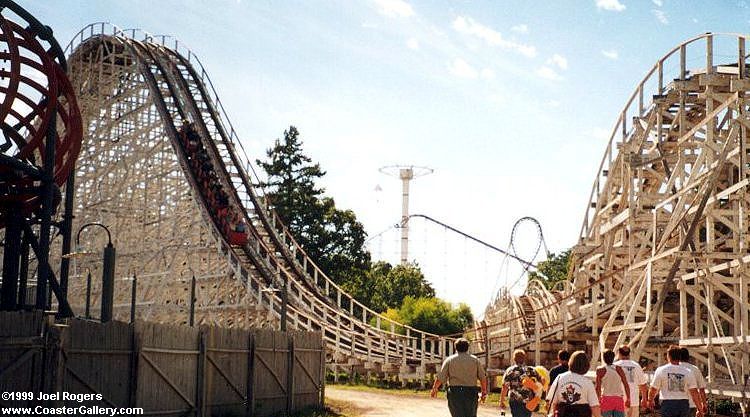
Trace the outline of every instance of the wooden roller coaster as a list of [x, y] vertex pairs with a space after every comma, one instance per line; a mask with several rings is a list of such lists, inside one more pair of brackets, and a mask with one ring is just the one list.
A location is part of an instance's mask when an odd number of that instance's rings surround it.
[[749, 205], [748, 93], [750, 89], [745, 35], [708, 33], [679, 44], [656, 63], [638, 85], [617, 118], [587, 204], [579, 242], [574, 248], [570, 282], [550, 292], [537, 282], [530, 282], [526, 293], [518, 297], [503, 292], [487, 309], [484, 323], [475, 329], [479, 352], [488, 352], [493, 364], [500, 367], [514, 347], [525, 347], [535, 352], [537, 361], [548, 358], [561, 347], [589, 350], [596, 357], [604, 349], [628, 342], [635, 356], [663, 364], [665, 348], [670, 344], [686, 345], [708, 375], [710, 393], [747, 399], [750, 394], [749, 293], [748, 209]]
[[[103, 264], [92, 257], [60, 258], [71, 251], [70, 230], [91, 222], [108, 224], [119, 252], [113, 315], [127, 321], [133, 301], [138, 319], [187, 324], [192, 304], [197, 323], [236, 327], [276, 327], [284, 320], [290, 328], [322, 332], [331, 366], [423, 380], [452, 350], [452, 338], [423, 332], [391, 320], [359, 303], [333, 282], [313, 262], [266, 203], [251, 164], [202, 65], [193, 52], [174, 39], [99, 23], [83, 28], [67, 48], [69, 85], [59, 70], [51, 70], [54, 59], [38, 49], [49, 89], [36, 90], [60, 101], [52, 108], [49, 100], [32, 100], [31, 118], [17, 117], [17, 133], [3, 128], [10, 145], [2, 151], [0, 225], [4, 225], [3, 308], [12, 309], [27, 302], [5, 276], [38, 267], [39, 286], [51, 283], [60, 312], [83, 311], [85, 305], [98, 305], [101, 284], [83, 279], [88, 275], [98, 276]], [[657, 61], [633, 92], [617, 119], [592, 188], [578, 242], [574, 249], [570, 279], [550, 291], [540, 281], [531, 281], [521, 296], [502, 291], [487, 308], [483, 321], [469, 331], [474, 351], [495, 368], [503, 367], [513, 349], [523, 347], [533, 352], [537, 363], [546, 364], [558, 348], [585, 349], [594, 355], [622, 343], [631, 344], [635, 356], [659, 364], [667, 344], [687, 345], [708, 375], [710, 393], [748, 399], [750, 373], [749, 234], [748, 92], [749, 84], [745, 35], [707, 33], [680, 44]], [[54, 195], [65, 182], [66, 210], [59, 222], [53, 222]], [[31, 244], [39, 267], [7, 260], [10, 246], [18, 260]], [[103, 247], [103, 236], [85, 233], [80, 245], [87, 248]], [[46, 136], [33, 119], [54, 126], [56, 112], [64, 133], [58, 138], [53, 128]], [[44, 199], [26, 192], [34, 189], [33, 174], [44, 178]], [[36, 292], [37, 308], [47, 308], [46, 289]], [[64, 228], [63, 239], [48, 236], [52, 223]], [[22, 229], [10, 218], [39, 219]], [[54, 277], [64, 275], [68, 298]], [[73, 178], [67, 176], [81, 147]], [[34, 166], [46, 159], [44, 176]], [[43, 246], [51, 240], [50, 261]], [[77, 133], [82, 130], [86, 139], [79, 145]], [[22, 82], [35, 87], [32, 79], [21, 77]], [[20, 37], [23, 41], [34, 47], [34, 39]], [[23, 27], [6, 27], [21, 34]], [[73, 263], [69, 277], [66, 262]]]
[[[422, 380], [453, 348], [450, 338], [426, 333], [390, 320], [353, 299], [319, 269], [267, 205], [248, 159], [198, 58], [180, 42], [167, 37], [157, 37], [135, 30], [123, 31], [102, 22], [85, 27], [68, 46], [70, 76], [79, 100], [86, 138], [76, 169], [75, 225], [98, 221], [109, 226], [119, 253], [115, 294], [114, 317], [128, 320], [131, 303], [133, 276], [137, 279], [136, 317], [153, 321], [188, 323], [191, 281], [195, 280], [195, 322], [230, 327], [278, 327], [282, 316], [287, 318], [289, 328], [322, 332], [328, 347], [328, 360], [331, 366]], [[88, 292], [84, 275], [100, 276], [101, 262], [90, 258], [75, 258], [70, 286], [70, 302], [76, 311], [84, 310], [86, 292], [92, 294], [88, 304], [97, 305], [101, 291], [96, 281]], [[100, 248], [103, 236], [87, 233], [82, 235], [81, 247]], [[288, 293], [288, 305], [282, 304], [282, 292]]]

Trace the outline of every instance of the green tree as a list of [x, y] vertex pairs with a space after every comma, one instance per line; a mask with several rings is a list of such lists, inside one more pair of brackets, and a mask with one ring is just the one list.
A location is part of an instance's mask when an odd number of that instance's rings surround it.
[[424, 297], [428, 298], [436, 296], [433, 288], [425, 278], [418, 265], [411, 264], [392, 266], [389, 262], [380, 261], [372, 264], [367, 273], [351, 279], [342, 286], [348, 293], [367, 306], [375, 311], [384, 312], [390, 308], [397, 308], [401, 306], [405, 297], [410, 296], [416, 298]]
[[364, 248], [366, 233], [362, 225], [351, 210], [341, 210], [336, 208], [334, 199], [323, 195], [325, 190], [317, 185], [317, 181], [326, 174], [317, 163], [313, 163], [311, 158], [303, 153], [303, 143], [295, 126], [290, 126], [289, 130], [285, 131], [283, 140], [277, 140], [272, 148], [267, 150], [268, 161], [257, 160], [258, 165], [265, 171], [268, 180], [260, 184], [264, 189], [269, 205], [273, 208], [298, 242], [316, 264], [338, 284], [344, 284], [366, 273], [370, 265], [370, 255]]
[[569, 249], [558, 254], [551, 253], [547, 260], [537, 263], [538, 270], [541, 274], [534, 271], [529, 272], [529, 279], [540, 279], [548, 289], [552, 289], [557, 282], [563, 281], [567, 280], [570, 267], [571, 257], [571, 250]]
[[[460, 304], [455, 307], [450, 303], [435, 297], [418, 297], [406, 296], [399, 308], [390, 308], [383, 314], [388, 318], [426, 332], [437, 334], [450, 334], [461, 333], [473, 323], [473, 316], [467, 304]], [[395, 328], [396, 332], [403, 333], [405, 329]], [[389, 325], [381, 324], [383, 328], [388, 329]]]
[[387, 308], [396, 308], [403, 305], [407, 297], [416, 298], [430, 298], [435, 297], [435, 290], [427, 280], [416, 263], [410, 263], [408, 264], [401, 264], [393, 267], [388, 264], [378, 267], [374, 276], [376, 283], [376, 291], [373, 295], [373, 304], [377, 306], [381, 305], [381, 310]]

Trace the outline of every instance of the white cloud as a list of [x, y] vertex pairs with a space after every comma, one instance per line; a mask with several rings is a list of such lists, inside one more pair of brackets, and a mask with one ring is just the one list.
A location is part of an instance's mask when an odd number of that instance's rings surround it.
[[663, 5], [663, 1], [661, 0], [652, 0], [653, 3], [658, 7], [662, 7]]
[[414, 15], [415, 13], [411, 5], [403, 0], [373, 0], [378, 7], [380, 12], [381, 13], [387, 16], [396, 17], [409, 17]]
[[551, 58], [547, 60], [547, 64], [550, 65], [555, 65], [561, 69], [565, 71], [568, 67], [568, 62], [566, 58], [558, 54], [554, 54]]
[[488, 68], [484, 68], [481, 72], [481, 77], [488, 80], [495, 79], [495, 73], [492, 69]]
[[617, 60], [619, 57], [619, 55], [617, 51], [613, 49], [609, 50], [602, 50], [601, 53], [607, 58], [613, 60]]
[[475, 69], [465, 61], [463, 59], [457, 58], [453, 62], [448, 68], [450, 73], [457, 77], [461, 78], [472, 79], [476, 79], [478, 76], [476, 69]]
[[549, 107], [556, 108], [560, 106], [560, 101], [552, 99], [548, 99], [545, 103], [545, 105]]
[[518, 33], [525, 34], [529, 33], [529, 30], [527, 25], [525, 24], [520, 24], [512, 27], [511, 26], [511, 31]]
[[532, 58], [536, 56], [537, 52], [534, 46], [522, 44], [511, 40], [504, 39], [500, 33], [493, 29], [479, 23], [468, 17], [459, 16], [454, 20], [452, 25], [455, 30], [460, 33], [471, 35], [483, 40], [488, 44], [492, 46], [497, 46], [506, 49], [513, 50], [525, 56]]
[[406, 44], [408, 48], [414, 50], [418, 50], [420, 46], [418, 40], [415, 38], [410, 38], [407, 42]]
[[691, 19], [693, 23], [697, 23], [699, 22], [697, 18], [693, 18]]
[[661, 10], [656, 9], [652, 9], [652, 12], [659, 22], [660, 22], [666, 26], [669, 22], [665, 12]]
[[620, 12], [625, 10], [626, 6], [617, 0], [596, 0], [596, 7], [604, 10]]
[[540, 77], [545, 79], [552, 80], [561, 80], [562, 78], [555, 70], [551, 68], [546, 66], [542, 66], [537, 69], [535, 73]]

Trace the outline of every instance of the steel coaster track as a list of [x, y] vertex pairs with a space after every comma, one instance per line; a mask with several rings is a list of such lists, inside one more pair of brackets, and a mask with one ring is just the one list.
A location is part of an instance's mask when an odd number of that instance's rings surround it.
[[[406, 365], [415, 361], [437, 363], [452, 348], [447, 338], [417, 330], [393, 321], [367, 308], [347, 294], [327, 277], [306, 255], [256, 190], [257, 179], [247, 157], [228, 120], [209, 78], [196, 56], [176, 40], [173, 48], [166, 46], [167, 37], [155, 37], [137, 30], [123, 31], [104, 23], [88, 25], [80, 32], [66, 49], [73, 56], [101, 43], [108, 43], [124, 48], [137, 60], [183, 171], [194, 193], [204, 219], [210, 226], [221, 252], [229, 258], [235, 273], [257, 297], [257, 302], [278, 318], [281, 313], [281, 299], [274, 291], [264, 291], [270, 286], [281, 287], [288, 281], [290, 305], [288, 314], [293, 328], [321, 331], [332, 350], [346, 356]], [[210, 213], [208, 203], [200, 193], [197, 179], [187, 163], [187, 158], [179, 139], [179, 128], [183, 122], [192, 123], [197, 129], [224, 190], [229, 192], [232, 206], [240, 210], [249, 226], [248, 244], [232, 245], [220, 229], [217, 219]], [[402, 329], [407, 335], [396, 334], [395, 329]], [[391, 331], [381, 330], [383, 325], [390, 326]]]

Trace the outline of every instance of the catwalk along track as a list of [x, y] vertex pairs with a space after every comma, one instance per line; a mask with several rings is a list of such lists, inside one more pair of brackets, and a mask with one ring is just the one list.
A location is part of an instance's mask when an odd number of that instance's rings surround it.
[[[83, 28], [68, 47], [69, 75], [80, 104], [85, 138], [75, 172], [75, 228], [92, 221], [109, 225], [117, 252], [114, 318], [129, 319], [134, 276], [136, 281], [136, 316], [140, 319], [176, 323], [188, 323], [191, 287], [195, 281], [195, 323], [234, 327], [278, 327], [282, 316], [286, 316], [289, 329], [322, 331], [331, 367], [418, 380], [433, 370], [452, 349], [452, 340], [398, 324], [357, 302], [315, 265], [267, 204], [250, 163], [207, 74], [196, 55], [175, 39], [98, 23]], [[76, 312], [85, 311], [86, 275], [98, 277], [102, 266], [97, 257], [75, 257], [68, 299]], [[81, 235], [81, 248], [100, 248], [106, 243], [102, 233], [87, 231]], [[97, 279], [91, 285], [90, 306], [95, 317], [101, 288]], [[285, 289], [289, 299], [287, 307], [281, 302]]]
[[750, 169], [748, 142], [750, 84], [745, 35], [707, 33], [681, 43], [658, 60], [638, 85], [617, 117], [586, 206], [579, 242], [574, 248], [569, 281], [550, 291], [538, 282], [530, 282], [525, 295], [502, 294], [487, 308], [484, 322], [476, 327], [477, 351], [488, 353], [494, 365], [500, 367], [514, 347], [528, 347], [540, 361], [563, 346], [585, 349], [597, 356], [601, 350], [628, 342], [636, 356], [662, 364], [666, 347], [673, 343], [686, 346], [709, 377], [711, 393], [745, 399], [750, 393], [749, 295]]

